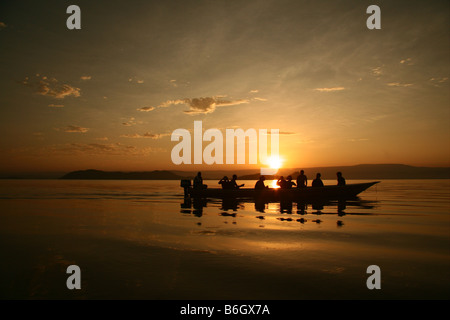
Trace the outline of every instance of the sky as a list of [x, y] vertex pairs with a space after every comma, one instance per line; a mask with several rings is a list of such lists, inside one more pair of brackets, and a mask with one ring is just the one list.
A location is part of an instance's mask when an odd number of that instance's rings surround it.
[[[0, 13], [0, 173], [67, 171], [89, 169], [135, 171], [167, 169], [194, 170], [255, 168], [260, 165], [214, 165], [172, 164], [171, 151], [178, 142], [170, 140], [172, 132], [181, 127], [193, 133], [194, 121], [202, 121], [203, 129], [216, 128], [224, 132], [228, 128], [279, 129], [279, 147], [284, 167], [293, 168], [385, 163], [401, 163], [418, 166], [450, 166], [450, 37], [450, 3], [446, 1], [320, 1], [283, 0], [152, 1], [1, 1]], [[81, 8], [81, 30], [68, 30], [66, 8], [74, 3]], [[366, 25], [368, 6], [375, 3], [381, 8], [381, 29], [369, 30]]]

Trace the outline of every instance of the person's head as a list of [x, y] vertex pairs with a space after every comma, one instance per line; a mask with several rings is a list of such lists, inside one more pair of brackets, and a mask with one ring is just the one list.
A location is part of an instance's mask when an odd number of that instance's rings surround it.
[[287, 178], [288, 181], [291, 181], [292, 180], [292, 176], [289, 175]]
[[198, 176], [200, 177], [201, 176], [201, 172], [198, 172], [197, 175]]
[[231, 177], [235, 180], [237, 179], [237, 175], [235, 174]]
[[223, 180], [229, 180], [227, 176], [225, 176], [224, 175]]
[[321, 178], [321, 174], [319, 173], [317, 173], [316, 176], [317, 179], [320, 179]]
[[265, 177], [264, 176], [260, 176], [259, 180], [261, 181], [265, 181]]
[[285, 180], [284, 176], [280, 176], [279, 180], [280, 179], [281, 180]]
[[342, 176], [342, 173], [341, 172], [337, 172], [337, 176], [340, 177]]
[[301, 169], [300, 174], [304, 174], [304, 170], [302, 170]]

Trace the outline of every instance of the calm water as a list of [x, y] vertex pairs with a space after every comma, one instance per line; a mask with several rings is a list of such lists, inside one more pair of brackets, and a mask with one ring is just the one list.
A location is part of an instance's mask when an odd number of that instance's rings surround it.
[[[450, 180], [386, 180], [362, 193], [359, 200], [302, 207], [294, 203], [272, 203], [260, 205], [250, 202], [225, 202], [214, 200], [192, 203], [185, 202], [178, 181], [0, 180], [0, 245], [2, 256], [0, 260], [0, 296], [4, 299], [291, 299], [450, 299]], [[66, 288], [66, 267], [72, 264], [79, 265], [82, 273], [82, 289], [71, 291]], [[366, 268], [377, 264], [381, 270], [381, 290], [368, 290]], [[217, 181], [206, 181], [211, 186], [217, 186]], [[255, 181], [242, 181], [252, 187]], [[324, 184], [335, 184], [334, 180]]]

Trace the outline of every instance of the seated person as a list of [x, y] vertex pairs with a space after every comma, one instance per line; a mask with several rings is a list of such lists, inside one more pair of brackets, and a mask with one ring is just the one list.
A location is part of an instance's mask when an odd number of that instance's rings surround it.
[[237, 178], [237, 175], [234, 174], [231, 181], [230, 182], [231, 189], [239, 189], [239, 188], [244, 186], [244, 184], [239, 185], [238, 186], [236, 182]]
[[321, 175], [322, 174], [318, 173], [317, 172], [316, 179], [314, 179], [312, 183], [312, 187], [323, 187], [324, 185], [321, 179]]
[[286, 188], [286, 181], [284, 177], [285, 176], [280, 176], [280, 177], [277, 182], [277, 185], [282, 189]]
[[269, 187], [267, 186], [265, 186], [264, 181], [265, 181], [265, 177], [264, 176], [260, 176], [259, 180], [257, 181], [255, 185], [255, 189], [264, 189]]
[[222, 185], [222, 189], [230, 189], [230, 182], [227, 176], [225, 176], [217, 183]]
[[340, 186], [345, 186], [346, 184], [345, 178], [343, 177], [341, 172], [337, 172], [337, 185]]
[[296, 185], [292, 180], [292, 176], [289, 175], [286, 180], [285, 183], [285, 188], [290, 189], [293, 187], [291, 186], [296, 186]]

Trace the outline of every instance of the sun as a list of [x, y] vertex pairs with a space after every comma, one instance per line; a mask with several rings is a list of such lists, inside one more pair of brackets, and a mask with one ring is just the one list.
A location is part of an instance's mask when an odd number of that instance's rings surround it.
[[272, 156], [268, 158], [267, 161], [268, 166], [273, 169], [278, 169], [282, 167], [282, 159], [278, 156]]

